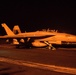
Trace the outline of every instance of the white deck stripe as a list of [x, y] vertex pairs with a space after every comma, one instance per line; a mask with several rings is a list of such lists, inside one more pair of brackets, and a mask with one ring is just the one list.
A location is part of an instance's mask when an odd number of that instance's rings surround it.
[[42, 69], [47, 70], [59, 72], [64, 73], [75, 74], [76, 75], [76, 68], [62, 67], [61, 66], [49, 65], [38, 63], [27, 61], [17, 60], [6, 58], [2, 58], [1, 56], [0, 60], [1, 62], [5, 62], [13, 64], [26, 66], [31, 67]]

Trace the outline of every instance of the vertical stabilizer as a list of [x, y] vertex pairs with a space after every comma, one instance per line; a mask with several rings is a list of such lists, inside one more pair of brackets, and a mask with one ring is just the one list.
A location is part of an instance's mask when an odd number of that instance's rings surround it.
[[2, 23], [3, 24], [1, 24], [3, 28], [4, 26], [5, 32], [6, 30], [7, 35], [15, 35], [12, 31], [6, 24], [7, 23]]
[[13, 29], [14, 34], [18, 34], [22, 32], [21, 31], [19, 25], [15, 25], [13, 28]]

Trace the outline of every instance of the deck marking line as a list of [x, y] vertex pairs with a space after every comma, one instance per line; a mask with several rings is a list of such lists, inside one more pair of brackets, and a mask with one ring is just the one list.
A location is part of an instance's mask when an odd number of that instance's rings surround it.
[[74, 74], [76, 75], [76, 68], [63, 67], [54, 65], [50, 65], [38, 63], [28, 61], [18, 60], [6, 58], [0, 57], [0, 61], [3, 62], [5, 62], [13, 64], [25, 66], [37, 68], [47, 70], [59, 72], [63, 73]]

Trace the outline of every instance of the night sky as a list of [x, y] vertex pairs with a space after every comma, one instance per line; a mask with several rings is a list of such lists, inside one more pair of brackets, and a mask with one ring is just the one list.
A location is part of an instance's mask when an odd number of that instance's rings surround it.
[[[50, 1], [46, 0], [45, 2], [45, 0], [41, 1], [37, 0], [39, 1], [27, 1], [22, 0], [18, 1], [14, 1], [16, 2], [12, 1], [8, 2], [6, 1], [2, 2], [1, 0], [0, 5], [0, 24], [3, 23], [6, 23], [12, 30], [14, 25], [19, 25], [22, 31], [23, 32], [28, 31], [26, 32], [31, 31], [35, 31], [43, 29], [49, 29], [47, 28], [52, 29], [59, 30], [61, 32], [65, 32], [69, 33], [76, 34], [76, 1], [74, 0], [55, 0], [51, 1], [51, 0]], [[1, 26], [1, 24], [0, 27], [0, 35], [2, 35], [6, 34], [4, 30]]]

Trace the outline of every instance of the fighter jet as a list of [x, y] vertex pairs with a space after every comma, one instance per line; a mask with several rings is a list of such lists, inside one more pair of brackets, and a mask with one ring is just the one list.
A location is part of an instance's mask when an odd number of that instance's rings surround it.
[[24, 33], [21, 32], [17, 34], [14, 34], [12, 30], [4, 23], [0, 24], [2, 25], [2, 28], [3, 26], [7, 34], [7, 35], [2, 38], [15, 39], [13, 40], [17, 43], [17, 47], [20, 47], [21, 45], [27, 47], [47, 47], [52, 50], [56, 50], [56, 47], [59, 46], [60, 47], [61, 46], [65, 46], [76, 45], [76, 36], [71, 34], [57, 32], [43, 31], [28, 32], [24, 32]]

